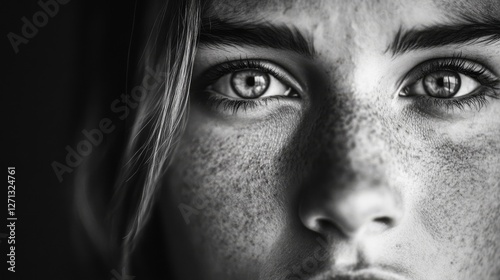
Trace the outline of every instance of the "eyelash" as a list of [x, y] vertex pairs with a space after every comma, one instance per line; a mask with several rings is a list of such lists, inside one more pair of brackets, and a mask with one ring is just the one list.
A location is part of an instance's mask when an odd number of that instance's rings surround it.
[[463, 97], [446, 99], [444, 98], [437, 98], [425, 96], [411, 96], [423, 108], [431, 107], [432, 108], [442, 108], [448, 112], [456, 108], [460, 110], [471, 109], [479, 110], [483, 107], [488, 104], [487, 96], [494, 98], [499, 98], [498, 94], [494, 91], [499, 90], [500, 80], [492, 75], [487, 68], [477, 63], [467, 59], [461, 55], [456, 55], [449, 58], [436, 59], [425, 62], [417, 67], [415, 71], [412, 71], [403, 79], [412, 81], [403, 90], [403, 92], [407, 91], [409, 86], [423, 78], [430, 73], [442, 70], [448, 70], [461, 73], [475, 79], [482, 85], [473, 93]]
[[[267, 62], [256, 60], [242, 60], [229, 61], [215, 66], [211, 68], [204, 73], [204, 80], [202, 83], [203, 88], [198, 91], [206, 93], [204, 89], [211, 84], [215, 82], [220, 78], [227, 74], [246, 69], [255, 69], [271, 75], [285, 84], [291, 87], [294, 92], [297, 90], [286, 80], [289, 80], [286, 75], [276, 68], [271, 65]], [[222, 109], [226, 111], [230, 111], [234, 114], [241, 110], [245, 111], [256, 108], [259, 106], [265, 106], [271, 101], [278, 101], [284, 98], [290, 98], [292, 97], [276, 96], [272, 96], [259, 99], [253, 99], [237, 100], [218, 96], [201, 94], [205, 97], [206, 102], [215, 109]]]
[[286, 82], [285, 75], [267, 63], [257, 60], [237, 60], [233, 61], [230, 61], [217, 65], [210, 69], [205, 73], [206, 83], [212, 83], [224, 75], [239, 71], [246, 69], [256, 69], [264, 72], [265, 73], [270, 74], [274, 76], [281, 81]]

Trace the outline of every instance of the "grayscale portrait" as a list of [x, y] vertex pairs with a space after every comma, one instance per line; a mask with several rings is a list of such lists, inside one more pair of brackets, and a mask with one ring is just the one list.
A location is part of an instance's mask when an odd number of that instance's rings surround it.
[[[129, 274], [160, 279], [165, 273], [154, 274], [165, 265], [175, 279], [500, 279], [500, 2], [494, 1], [298, 1], [153, 1], [144, 16], [154, 21], [140, 65], [139, 80], [146, 91], [136, 94], [138, 101], [115, 192], [117, 232], [112, 242], [121, 242], [117, 251]], [[164, 264], [148, 258], [152, 253], [164, 255]]]
[[[134, 3], [134, 32], [127, 38], [134, 47], [127, 55], [127, 89], [103, 102], [83, 97], [87, 105], [81, 114], [87, 125], [75, 126], [77, 136], [51, 167], [52, 176], [71, 182], [71, 208], [75, 212], [73, 243], [83, 242], [77, 257], [79, 269], [94, 273], [89, 279], [122, 279], [291, 280], [500, 280], [500, 2], [496, 0], [350, 0], [277, 0], [269, 1], [211, 0], [148, 0]], [[94, 106], [106, 107], [107, 114], [97, 114]]]

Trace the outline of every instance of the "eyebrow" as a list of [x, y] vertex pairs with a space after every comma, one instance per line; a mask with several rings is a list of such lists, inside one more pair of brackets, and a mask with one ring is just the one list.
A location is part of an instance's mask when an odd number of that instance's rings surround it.
[[218, 18], [206, 18], [202, 20], [199, 40], [202, 45], [215, 47], [226, 46], [253, 46], [277, 49], [282, 50], [286, 50], [310, 57], [314, 56], [314, 49], [311, 44], [297, 28], [284, 25], [273, 25], [266, 23], [251, 23], [234, 20], [225, 21]]
[[486, 17], [479, 19], [464, 18], [463, 23], [457, 24], [445, 24], [430, 26], [420, 29], [410, 29], [406, 30], [400, 27], [393, 41], [386, 50], [391, 52], [393, 56], [400, 55], [407, 52], [422, 49], [426, 49], [457, 44], [473, 44], [480, 43], [491, 44], [500, 41], [500, 20]]

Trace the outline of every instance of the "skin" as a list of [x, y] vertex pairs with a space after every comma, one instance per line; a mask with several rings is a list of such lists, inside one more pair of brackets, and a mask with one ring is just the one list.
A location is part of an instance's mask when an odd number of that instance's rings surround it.
[[[287, 51], [245, 46], [198, 49], [193, 76], [194, 85], [208, 67], [242, 57], [278, 61], [303, 87], [300, 100], [285, 100], [233, 114], [192, 102], [188, 124], [172, 165], [166, 174], [160, 202], [164, 228], [176, 230], [167, 236], [167, 248], [179, 279], [330, 279], [369, 279], [368, 272], [376, 270], [379, 276], [397, 275], [395, 279], [500, 279], [500, 99], [488, 98], [488, 103], [480, 108], [440, 109], [431, 114], [415, 108], [413, 99], [403, 99], [397, 95], [398, 81], [420, 62], [433, 58], [453, 56], [457, 51], [486, 65], [497, 77], [500, 73], [500, 43], [447, 46], [415, 51], [393, 57], [385, 51], [400, 26], [411, 28], [437, 23], [447, 23], [460, 12], [500, 15], [499, 5], [486, 1], [476, 1], [471, 10], [469, 2], [423, 1], [321, 1], [312, 2], [296, 1], [257, 2], [222, 1], [213, 3], [210, 12], [221, 18], [236, 17], [251, 21], [263, 18], [266, 22], [295, 26], [312, 41], [316, 54], [311, 58]], [[356, 273], [365, 273], [366, 278], [355, 278]]]

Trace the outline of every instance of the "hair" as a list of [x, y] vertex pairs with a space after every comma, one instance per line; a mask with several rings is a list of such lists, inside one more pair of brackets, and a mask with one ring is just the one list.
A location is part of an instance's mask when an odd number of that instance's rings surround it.
[[[147, 69], [152, 69], [162, 77], [161, 83], [156, 84], [141, 97], [138, 107], [124, 125], [128, 133], [126, 142], [118, 154], [123, 155], [113, 183], [112, 199], [108, 200], [100, 198], [95, 192], [109, 192], [109, 186], [99, 190], [91, 181], [92, 178], [101, 179], [95, 172], [95, 166], [102, 163], [102, 155], [92, 155], [79, 170], [75, 178], [75, 201], [76, 211], [83, 228], [94, 247], [103, 257], [104, 262], [120, 263], [123, 267], [130, 267], [130, 258], [137, 244], [139, 238], [151, 214], [162, 178], [174, 155], [176, 146], [184, 129], [188, 112], [190, 82], [198, 38], [202, 8], [201, 0], [186, 0], [184, 1], [164, 1], [151, 28], [142, 55], [139, 59], [138, 82], [145, 78]], [[103, 200], [101, 208], [95, 200]]]

